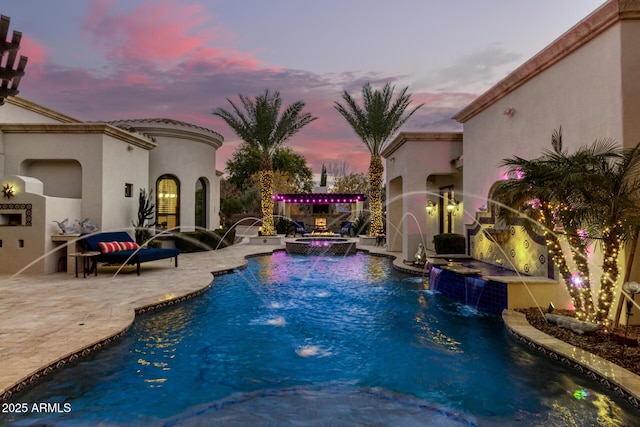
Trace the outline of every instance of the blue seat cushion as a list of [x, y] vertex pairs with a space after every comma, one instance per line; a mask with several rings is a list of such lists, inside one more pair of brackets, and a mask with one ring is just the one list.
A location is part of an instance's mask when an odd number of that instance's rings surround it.
[[106, 254], [102, 254], [97, 257], [97, 260], [112, 263], [122, 263], [135, 264], [139, 262], [143, 262], [156, 260], [178, 256], [180, 252], [178, 249], [170, 248], [140, 248], [138, 251], [132, 250], [113, 252]]

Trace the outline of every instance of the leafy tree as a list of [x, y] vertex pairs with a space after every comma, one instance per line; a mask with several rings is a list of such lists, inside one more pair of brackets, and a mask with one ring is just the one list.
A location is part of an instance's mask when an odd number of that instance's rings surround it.
[[240, 194], [238, 187], [234, 184], [227, 178], [221, 178], [220, 183], [220, 195], [221, 199], [230, 199], [237, 198]]
[[313, 188], [313, 172], [307, 164], [306, 158], [304, 156], [294, 153], [292, 148], [284, 146], [277, 149], [273, 159], [273, 166], [275, 171], [280, 171], [287, 174], [295, 186], [295, 191], [288, 191], [291, 192], [311, 192]]
[[[279, 170], [274, 170], [272, 191], [275, 193], [297, 193], [301, 191], [296, 181], [288, 172]], [[247, 188], [259, 187], [260, 183], [259, 179], [259, 175], [260, 174], [256, 173], [251, 176], [248, 183], [249, 187]]]
[[369, 201], [371, 220], [369, 232], [372, 236], [382, 232], [384, 228], [382, 218], [382, 183], [384, 171], [380, 153], [395, 133], [423, 104], [417, 106], [407, 111], [411, 101], [411, 95], [407, 93], [408, 86], [401, 90], [397, 97], [393, 100], [394, 87], [387, 82], [381, 90], [373, 90], [369, 82], [362, 87], [362, 108], [345, 90], [342, 95], [345, 105], [334, 102], [334, 107], [345, 119], [367, 147], [371, 154], [369, 170]]
[[227, 99], [233, 111], [218, 108], [214, 110], [213, 114], [223, 119], [250, 148], [251, 152], [258, 152], [260, 160], [259, 167], [261, 195], [261, 207], [263, 219], [263, 235], [268, 236], [275, 235], [273, 216], [274, 202], [272, 198], [273, 168], [273, 157], [275, 150], [305, 126], [317, 118], [308, 113], [301, 112], [306, 104], [302, 101], [297, 101], [289, 105], [281, 114], [280, 110], [282, 103], [279, 92], [270, 93], [268, 88], [265, 93], [252, 98], [240, 94], [241, 107]]
[[229, 218], [234, 214], [241, 213], [243, 210], [243, 206], [239, 199], [232, 198], [221, 199], [221, 205], [220, 210], [223, 215], [223, 224], [228, 225]]
[[244, 212], [250, 214], [258, 214], [261, 210], [261, 190], [259, 186], [251, 186], [244, 191], [240, 196], [238, 200], [242, 205]]
[[367, 194], [369, 186], [369, 181], [367, 175], [363, 173], [351, 173], [351, 174], [341, 177], [335, 179], [334, 185], [330, 188], [330, 192], [337, 193], [358, 193]]
[[351, 174], [356, 173], [353, 169], [352, 170], [346, 160], [339, 160], [341, 161], [336, 160], [329, 163], [327, 169], [327, 173], [333, 177], [333, 185], [335, 185], [337, 180]]
[[[307, 164], [306, 157], [295, 153], [290, 147], [280, 146], [275, 149], [273, 154], [272, 163], [274, 171], [286, 172], [290, 176], [296, 187], [294, 192], [308, 192], [312, 190], [313, 185], [312, 181], [313, 177], [312, 171]], [[229, 174], [228, 181], [238, 188], [244, 189], [253, 184], [252, 180], [252, 176], [259, 172], [260, 164], [260, 152], [252, 149], [251, 145], [243, 142], [234, 152], [231, 159], [227, 160], [226, 169]]]

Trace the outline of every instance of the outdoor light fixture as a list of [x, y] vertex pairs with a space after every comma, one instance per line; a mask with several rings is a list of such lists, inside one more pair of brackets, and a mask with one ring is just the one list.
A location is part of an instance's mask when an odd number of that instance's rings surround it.
[[[626, 282], [622, 285], [623, 291], [631, 295], [632, 300], [627, 299], [626, 303], [627, 309], [627, 315], [630, 316], [631, 314], [631, 310], [633, 306], [633, 300], [635, 300], [635, 294], [640, 293], [640, 284], [634, 281]], [[627, 321], [628, 324], [628, 318]]]
[[10, 199], [15, 196], [15, 190], [14, 186], [10, 184], [6, 184], [2, 189], [3, 197], [9, 199]]
[[451, 214], [455, 215], [458, 209], [459, 202], [455, 199], [451, 199], [448, 201], [447, 208], [448, 212], [453, 213]]
[[10, 18], [2, 15], [0, 17], [0, 65], [0, 78], [1, 82], [0, 89], [0, 105], [4, 105], [4, 99], [10, 96], [16, 96], [18, 93], [18, 87], [20, 80], [25, 74], [24, 70], [26, 66], [28, 58], [24, 56], [20, 56], [16, 68], [17, 52], [20, 47], [20, 43], [23, 33], [13, 30], [11, 41], [7, 40], [10, 22]]
[[626, 313], [627, 317], [626, 321], [624, 339], [624, 345], [622, 351], [622, 356], [624, 356], [624, 351], [626, 347], [627, 343], [627, 334], [628, 328], [632, 314], [632, 310], [636, 294], [640, 293], [640, 284], [634, 281], [625, 282], [622, 286], [622, 290], [626, 293], [631, 295], [631, 301], [627, 297], [626, 304], [627, 311]]
[[434, 203], [430, 200], [428, 200], [425, 208], [427, 212], [430, 216], [433, 215], [435, 208], [435, 207]]

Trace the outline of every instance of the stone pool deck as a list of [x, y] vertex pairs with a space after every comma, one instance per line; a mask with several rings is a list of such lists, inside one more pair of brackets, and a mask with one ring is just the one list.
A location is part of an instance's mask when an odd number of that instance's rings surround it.
[[[136, 276], [135, 267], [126, 267], [114, 278], [116, 268], [100, 266], [98, 277], [76, 278], [73, 274], [61, 273], [38, 276], [21, 275], [15, 278], [0, 274], [0, 386], [0, 403], [50, 372], [88, 353], [112, 342], [128, 330], [137, 313], [177, 303], [200, 294], [210, 287], [213, 275], [243, 267], [248, 257], [285, 249], [283, 245], [250, 245], [246, 239], [242, 243], [216, 251], [180, 254], [178, 267], [174, 269], [172, 260], [162, 260], [143, 264], [141, 276]], [[503, 318], [510, 333], [516, 338], [539, 351], [543, 351], [562, 362], [581, 370], [624, 396], [637, 407], [640, 399], [640, 377], [588, 353], [546, 335], [530, 326], [520, 313], [505, 312]], [[419, 274], [422, 270], [404, 264], [400, 253], [388, 252], [382, 247], [358, 245], [358, 249], [365, 250], [373, 254], [395, 257], [394, 266], [398, 269]]]

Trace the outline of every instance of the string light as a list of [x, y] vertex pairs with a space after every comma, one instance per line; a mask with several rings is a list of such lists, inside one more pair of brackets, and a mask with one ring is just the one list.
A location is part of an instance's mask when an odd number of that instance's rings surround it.
[[384, 168], [380, 156], [372, 154], [369, 169], [370, 190], [369, 197], [369, 205], [371, 218], [369, 234], [370, 236], [374, 236], [383, 232], [384, 229], [382, 215], [382, 200], [381, 196], [382, 182], [384, 172]]
[[265, 236], [275, 236], [276, 234], [273, 217], [274, 201], [272, 197], [273, 171], [271, 170], [259, 170], [259, 177], [261, 193], [261, 207], [263, 219], [262, 228], [263, 228], [262, 235]]

